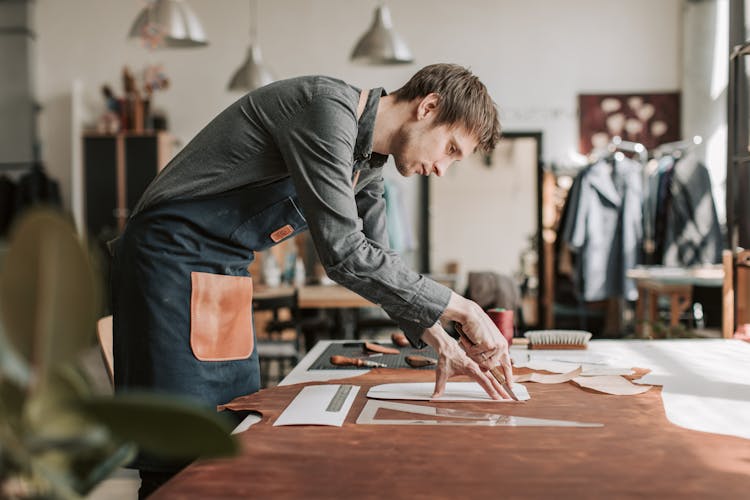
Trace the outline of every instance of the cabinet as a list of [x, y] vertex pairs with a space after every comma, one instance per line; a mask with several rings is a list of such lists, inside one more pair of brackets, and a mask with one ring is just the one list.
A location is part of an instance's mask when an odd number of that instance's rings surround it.
[[32, 1], [0, 1], [0, 65], [3, 75], [0, 79], [0, 163], [27, 163], [35, 160], [34, 142], [37, 130], [36, 119], [36, 103], [34, 92], [33, 54], [35, 49], [35, 36], [33, 30], [33, 20]]
[[171, 158], [174, 141], [172, 136], [166, 132], [135, 133], [124, 132], [116, 134], [85, 133], [83, 139], [85, 207], [86, 226], [88, 233], [93, 237], [107, 236], [122, 231], [129, 215], [150, 182]]

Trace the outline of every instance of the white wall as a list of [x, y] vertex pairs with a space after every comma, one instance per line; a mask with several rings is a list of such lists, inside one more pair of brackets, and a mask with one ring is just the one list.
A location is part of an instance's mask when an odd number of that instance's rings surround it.
[[[393, 0], [389, 3], [396, 26], [410, 45], [417, 59], [414, 65], [390, 68], [357, 67], [347, 61], [354, 42], [370, 23], [375, 0], [260, 0], [260, 41], [266, 60], [280, 78], [314, 72], [335, 75], [362, 86], [383, 86], [393, 90], [419, 67], [432, 62], [449, 61], [467, 65], [483, 78], [502, 110], [505, 129], [536, 129], [544, 131], [544, 159], [562, 161], [577, 143], [576, 95], [581, 92], [630, 92], [680, 89], [681, 0], [462, 0]], [[151, 52], [124, 38], [144, 0], [36, 0], [35, 23], [37, 34], [38, 96], [44, 108], [40, 123], [44, 158], [52, 174], [61, 181], [65, 199], [69, 201], [71, 172], [70, 97], [73, 79], [83, 80], [86, 107], [92, 119], [102, 107], [98, 87], [107, 81], [119, 89], [120, 68], [126, 64], [138, 70], [148, 63], [162, 62], [173, 84], [169, 90], [156, 96], [156, 104], [168, 111], [172, 131], [184, 142], [188, 140], [213, 116], [238, 96], [225, 90], [228, 79], [244, 58], [249, 34], [249, 0], [187, 0], [203, 22], [210, 41], [208, 48]]]
[[684, 10], [684, 41], [682, 49], [683, 67], [683, 83], [682, 130], [685, 137], [700, 135], [704, 142], [694, 150], [707, 166], [711, 177], [713, 194], [719, 219], [723, 224], [726, 220], [726, 167], [727, 145], [727, 96], [729, 53], [729, 0], [714, 0], [701, 2], [686, 2]]
[[[449, 0], [392, 0], [388, 2], [397, 31], [406, 39], [416, 58], [416, 64], [396, 67], [364, 67], [351, 64], [347, 59], [355, 42], [371, 22], [376, 0], [259, 0], [259, 40], [266, 61], [280, 78], [317, 73], [337, 76], [362, 87], [381, 86], [393, 91], [421, 66], [435, 62], [454, 62], [471, 67], [484, 81], [501, 109], [501, 120], [506, 130], [542, 130], [545, 160], [566, 163], [578, 145], [577, 97], [578, 93], [671, 91], [681, 89], [681, 0]], [[44, 158], [51, 174], [58, 178], [68, 207], [73, 183], [71, 109], [81, 109], [83, 118], [92, 123], [104, 106], [98, 92], [102, 83], [109, 83], [120, 91], [120, 72], [123, 64], [140, 71], [146, 64], [163, 63], [172, 88], [156, 95], [155, 105], [167, 111], [171, 130], [184, 144], [221, 109], [240, 96], [226, 91], [227, 80], [244, 59], [249, 37], [249, 0], [187, 0], [202, 21], [211, 45], [205, 48], [151, 52], [126, 38], [129, 27], [146, 0], [36, 0], [38, 96], [44, 109], [39, 123]], [[398, 179], [413, 218], [417, 212], [418, 182]], [[70, 102], [74, 80], [83, 82], [83, 106]]]
[[520, 257], [536, 234], [537, 222], [537, 141], [532, 138], [526, 137], [501, 142], [493, 153], [491, 166], [478, 162], [463, 162], [447, 172], [444, 178], [431, 177], [430, 182], [431, 217], [430, 222], [431, 246], [430, 250], [431, 264], [435, 272], [444, 271], [448, 263], [458, 263], [459, 284], [456, 290], [464, 290], [462, 278], [472, 271], [490, 271], [513, 276], [520, 268]]

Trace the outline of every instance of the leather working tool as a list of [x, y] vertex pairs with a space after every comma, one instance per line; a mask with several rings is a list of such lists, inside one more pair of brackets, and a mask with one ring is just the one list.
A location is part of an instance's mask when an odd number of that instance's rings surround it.
[[390, 354], [399, 354], [400, 352], [398, 349], [390, 347], [384, 346], [375, 342], [347, 342], [343, 344], [343, 347], [361, 347], [365, 354], [373, 353]]
[[[519, 401], [519, 400], [512, 390], [510, 384], [507, 380], [499, 366], [494, 366], [489, 371], [494, 377], [508, 393], [512, 400]], [[455, 328], [459, 335], [464, 339], [471, 345], [476, 345], [463, 331], [462, 327], [459, 323], [455, 323]]]
[[391, 336], [391, 341], [396, 345], [399, 347], [406, 347], [410, 346], [410, 343], [407, 338], [403, 333], [392, 333]]
[[399, 354], [400, 352], [399, 350], [394, 348], [388, 347], [372, 342], [365, 342], [364, 347], [365, 352], [373, 352], [385, 354]]
[[[522, 417], [490, 413], [486, 413], [431, 406], [369, 399], [357, 419], [356, 424], [391, 425], [421, 425], [498, 426], [521, 427], [525, 426], [568, 427], [603, 427], [601, 423], [588, 423], [573, 421]], [[451, 418], [452, 420], [403, 419], [379, 419], [375, 417], [380, 409], [397, 411], [412, 414]]]
[[385, 368], [388, 366], [386, 364], [380, 363], [373, 361], [356, 358], [352, 358], [344, 356], [339, 355], [335, 355], [330, 358], [331, 364], [338, 366], [354, 366], [376, 368]]
[[405, 360], [408, 365], [412, 367], [419, 368], [421, 367], [437, 365], [437, 359], [416, 355], [405, 356]]

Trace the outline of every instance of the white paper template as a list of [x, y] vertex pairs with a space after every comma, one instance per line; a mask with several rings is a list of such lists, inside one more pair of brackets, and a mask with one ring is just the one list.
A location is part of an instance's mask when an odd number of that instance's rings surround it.
[[[678, 339], [653, 341], [639, 340], [592, 340], [587, 351], [610, 359], [612, 366], [644, 367], [652, 370], [634, 383], [662, 386], [661, 394], [666, 416], [673, 424], [699, 431], [750, 438], [750, 384], [744, 381], [750, 380], [750, 343], [737, 340], [713, 339]], [[513, 347], [511, 351], [514, 359], [526, 360], [527, 350]]]
[[632, 375], [636, 372], [631, 368], [610, 366], [588, 365], [583, 365], [582, 368], [581, 376], [587, 377], [611, 375]]
[[576, 369], [564, 374], [552, 374], [554, 375], [537, 373], [536, 372], [519, 375], [514, 376], [514, 382], [532, 382], [544, 384], [557, 384], [566, 382], [580, 376], [582, 371], [580, 366], [576, 368]]
[[572, 351], [539, 351], [516, 349], [510, 349], [514, 367], [562, 374], [566, 374], [578, 366], [582, 369], [581, 376], [620, 375], [630, 375], [634, 373], [630, 367], [622, 366], [621, 361], [614, 365], [611, 358], [590, 352]]
[[[372, 387], [367, 394], [367, 398], [380, 399], [434, 401], [479, 401], [502, 402], [512, 402], [512, 400], [492, 400], [477, 382], [448, 382], [443, 395], [438, 398], [432, 398], [435, 384], [431, 382], [423, 383], [400, 383], [384, 384]], [[523, 385], [515, 383], [510, 387], [520, 401], [529, 400], [530, 396], [527, 389]]]
[[608, 394], [617, 395], [634, 395], [646, 392], [653, 387], [649, 385], [637, 385], [620, 376], [607, 375], [607, 376], [576, 377], [572, 380], [580, 386]]
[[[340, 408], [336, 409], [335, 399], [340, 388], [345, 387], [339, 384], [310, 385], [304, 387], [276, 420], [273, 426], [300, 425], [315, 425], [342, 426], [359, 390], [360, 386], [351, 386]], [[342, 397], [339, 392], [338, 398]]]

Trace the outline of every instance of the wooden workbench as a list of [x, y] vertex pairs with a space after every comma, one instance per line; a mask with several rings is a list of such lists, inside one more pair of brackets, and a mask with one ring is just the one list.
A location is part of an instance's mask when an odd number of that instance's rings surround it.
[[243, 449], [240, 455], [230, 459], [203, 461], [193, 464], [157, 491], [153, 498], [341, 498], [349, 496], [372, 498], [744, 498], [750, 490], [750, 441], [744, 438], [693, 431], [672, 424], [666, 418], [659, 387], [639, 396], [613, 396], [586, 391], [570, 383], [556, 385], [526, 384], [533, 399], [525, 403], [452, 403], [449, 407], [522, 416], [604, 423], [602, 428], [520, 427], [397, 426], [355, 425], [369, 387], [375, 384], [398, 381], [434, 381], [434, 373], [408, 370], [376, 370], [346, 381], [362, 387], [343, 427], [275, 427], [271, 425], [304, 384], [284, 385], [236, 400], [233, 407], [262, 411], [264, 419], [239, 435]]

